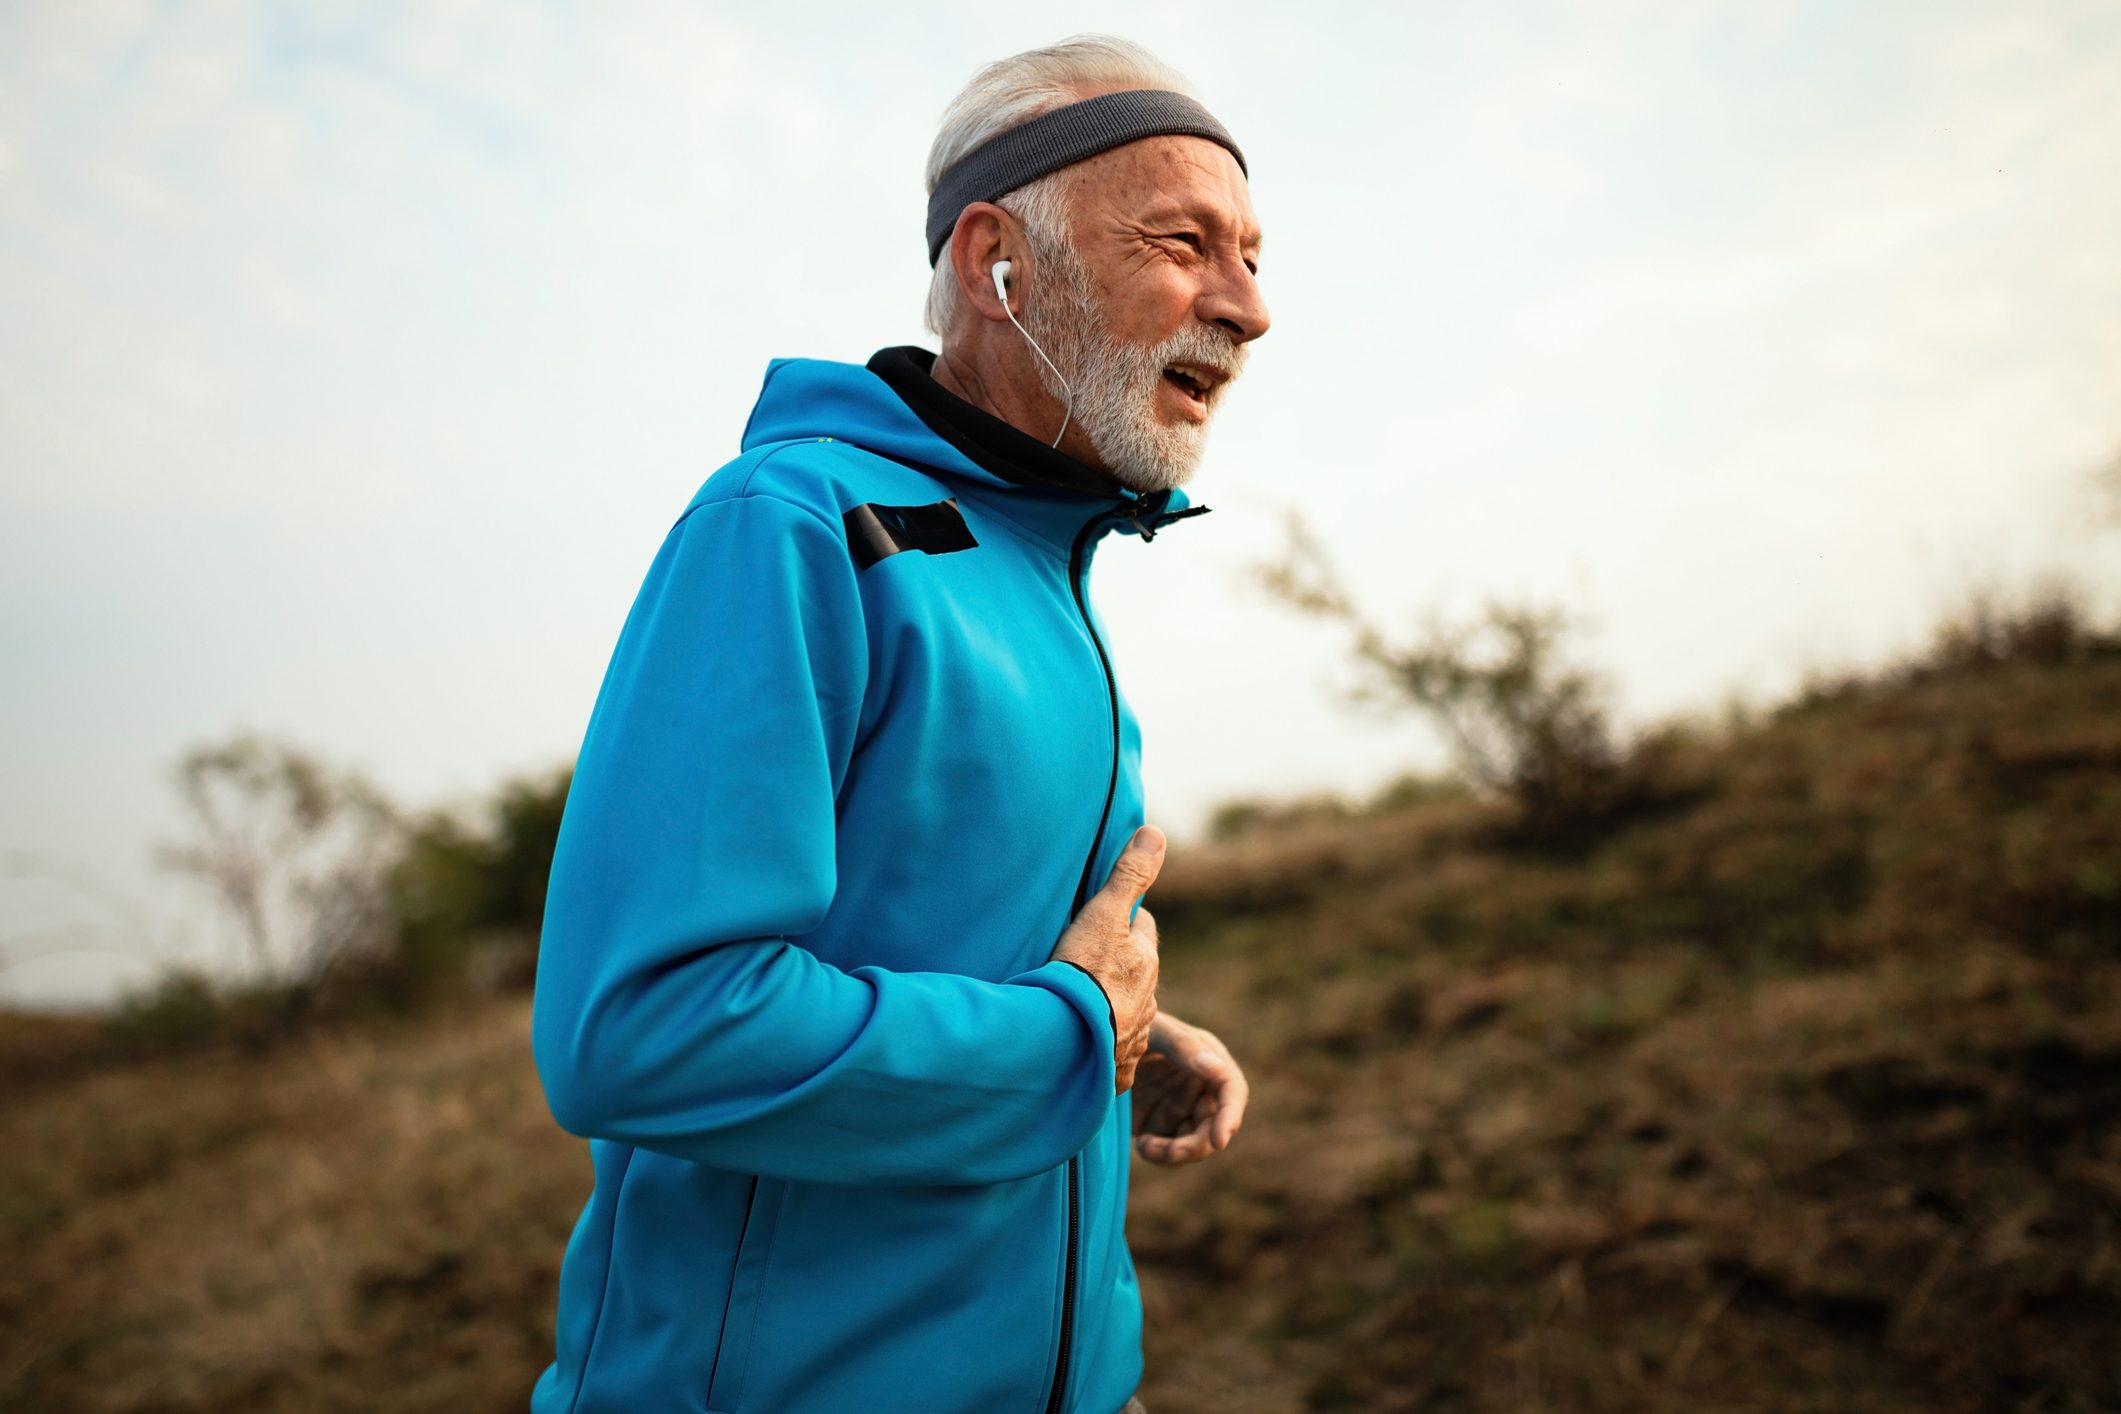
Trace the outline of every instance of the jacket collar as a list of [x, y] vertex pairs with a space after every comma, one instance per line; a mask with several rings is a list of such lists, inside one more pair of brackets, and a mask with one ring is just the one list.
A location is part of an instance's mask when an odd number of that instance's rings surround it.
[[[935, 355], [919, 349], [886, 349], [864, 366], [818, 359], [773, 359], [742, 439], [745, 451], [771, 442], [822, 438], [843, 441], [952, 480], [983, 505], [1065, 556], [1080, 532], [1101, 514], [1107, 518], [1090, 529], [1091, 544], [1110, 528], [1149, 539], [1168, 522], [1207, 512], [1208, 506], [1191, 506], [1183, 488], [1143, 495], [1105, 485], [1103, 474], [1057, 452], [935, 385], [926, 372]], [[937, 396], [959, 406], [929, 403], [926, 417], [915, 406], [926, 394], [909, 376], [917, 371]], [[899, 390], [902, 385], [916, 389], [912, 399]], [[881, 360], [889, 376], [876, 371]]]
[[938, 355], [911, 345], [881, 349], [865, 366], [881, 378], [931, 430], [976, 463], [1017, 484], [1069, 488], [1108, 499], [1130, 494], [1110, 473], [1090, 467], [944, 388], [932, 375]]

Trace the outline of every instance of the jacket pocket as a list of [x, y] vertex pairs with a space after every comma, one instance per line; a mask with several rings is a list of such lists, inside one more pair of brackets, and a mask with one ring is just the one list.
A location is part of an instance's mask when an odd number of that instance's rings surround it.
[[734, 1414], [740, 1401], [753, 1342], [760, 1303], [769, 1267], [786, 1183], [757, 1177], [753, 1182], [732, 1274], [705, 1401], [707, 1414]]
[[[1041, 1413], [1057, 1344], [1065, 1230], [1065, 1166], [994, 1185], [866, 1187], [785, 1181], [774, 1196], [772, 1268], [731, 1298], [728, 1343], [716, 1376], [712, 1414], [1034, 1414]], [[755, 1336], [738, 1327], [740, 1307], [756, 1311]], [[770, 1180], [759, 1188], [764, 1205]]]

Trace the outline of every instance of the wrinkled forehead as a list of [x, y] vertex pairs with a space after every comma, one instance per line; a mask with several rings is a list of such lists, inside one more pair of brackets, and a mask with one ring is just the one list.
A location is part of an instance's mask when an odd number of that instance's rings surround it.
[[1260, 245], [1261, 233], [1245, 173], [1228, 151], [1211, 141], [1188, 136], [1158, 136], [1139, 140], [1092, 157], [1069, 169], [1068, 188], [1075, 208], [1146, 223], [1177, 220], [1194, 221], [1249, 248]]

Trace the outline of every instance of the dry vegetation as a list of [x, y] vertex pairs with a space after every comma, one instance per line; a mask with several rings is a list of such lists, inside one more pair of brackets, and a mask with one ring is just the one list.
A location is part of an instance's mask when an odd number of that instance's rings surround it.
[[[1659, 789], [1566, 850], [1529, 847], [1502, 806], [1461, 798], [1260, 826], [1225, 843], [1178, 851], [1151, 899], [1165, 928], [1168, 1005], [1224, 1033], [1254, 1077], [1255, 1111], [1228, 1154], [1185, 1172], [1138, 1169], [1131, 1229], [1150, 1313], [1148, 1405], [1157, 1414], [1272, 1414], [1301, 1410], [2071, 1411], [2121, 1408], [2121, 657], [2109, 645], [2062, 662], [1978, 661], [1872, 684], [1841, 683], [1740, 731], [1664, 737]], [[549, 1126], [527, 1054], [527, 1004], [516, 997], [428, 1019], [314, 1033], [261, 1050], [113, 1064], [77, 1030], [1, 1027], [0, 1409], [68, 1411], [517, 1409], [548, 1354], [555, 1267], [590, 1174], [581, 1146]]]
[[1933, 676], [1869, 694], [1849, 684], [1726, 742], [1676, 743], [1670, 768], [1694, 787], [1570, 858], [1530, 858], [1484, 846], [1503, 822], [1470, 805], [1253, 837], [1219, 856], [1176, 861], [1158, 891], [1172, 1004], [1220, 1027], [1260, 1077], [1257, 1113], [1222, 1166], [1142, 1179], [1132, 1231], [1153, 1311], [1151, 1408], [1177, 1410], [2084, 1410], [2121, 1408], [2121, 661], [2069, 669], [2018, 666]]

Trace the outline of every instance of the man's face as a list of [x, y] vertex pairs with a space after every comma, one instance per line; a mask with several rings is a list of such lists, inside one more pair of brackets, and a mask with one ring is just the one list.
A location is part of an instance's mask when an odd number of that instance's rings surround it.
[[1057, 247], [1034, 238], [1033, 253], [1041, 276], [1026, 311], [1027, 326], [1058, 365], [1074, 392], [1072, 416], [1105, 466], [1128, 487], [1145, 492], [1183, 484], [1199, 463], [1208, 423], [1229, 381], [1242, 369], [1249, 341], [1266, 332], [1270, 319], [1256, 281], [1260, 237], [1244, 175], [1226, 149], [1204, 139], [1168, 136], [1138, 141], [1089, 160], [1070, 174], [1067, 241]]

